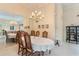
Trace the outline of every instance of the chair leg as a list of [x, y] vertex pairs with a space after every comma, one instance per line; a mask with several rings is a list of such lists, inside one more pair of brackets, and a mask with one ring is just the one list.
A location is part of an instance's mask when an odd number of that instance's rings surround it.
[[20, 52], [20, 45], [18, 48], [18, 56]]
[[24, 53], [24, 49], [22, 47], [22, 54], [21, 54], [23, 57]]
[[49, 50], [49, 54], [51, 54], [51, 50]]
[[25, 54], [27, 57], [27, 49], [25, 49]]
[[23, 55], [22, 56], [24, 55], [24, 50], [25, 49], [21, 48], [19, 50], [19, 55]]
[[39, 51], [37, 51], [32, 54], [35, 54], [36, 56], [40, 56], [41, 55]]
[[42, 51], [42, 56], [44, 56], [44, 51]]
[[60, 46], [59, 41], [57, 39], [55, 45], [56, 45]]

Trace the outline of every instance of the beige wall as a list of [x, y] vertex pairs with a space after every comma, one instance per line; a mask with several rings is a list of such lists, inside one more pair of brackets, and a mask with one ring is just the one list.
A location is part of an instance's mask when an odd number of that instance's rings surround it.
[[[48, 34], [49, 38], [54, 39], [55, 39], [55, 4], [26, 4], [26, 8], [30, 11], [27, 11], [27, 15], [28, 19], [27, 17], [28, 20], [31, 15], [32, 11], [37, 10], [41, 10], [42, 12], [43, 15], [44, 13], [45, 18], [39, 21], [38, 23], [34, 22], [30, 22], [30, 24], [32, 27], [31, 31], [33, 28], [36, 32], [38, 29], [40, 31], [41, 35], [39, 36], [42, 36], [42, 32], [46, 30], [47, 31], [48, 31], [49, 36]], [[49, 24], [49, 28], [48, 29], [44, 28], [46, 29], [39, 28], [41, 29], [38, 28], [38, 25], [46, 25], [44, 24]]]
[[[44, 30], [48, 31], [49, 35], [49, 38], [54, 39], [55, 39], [55, 4], [0, 4], [0, 11], [5, 11], [15, 15], [20, 15], [24, 17], [24, 26], [33, 25], [33, 28], [31, 29], [25, 29], [25, 31], [30, 32], [30, 30], [35, 29], [33, 30], [38, 30], [42, 33]], [[45, 15], [45, 19], [41, 20], [39, 21], [41, 22], [35, 23], [31, 22], [31, 24], [29, 24], [29, 18], [31, 14], [31, 12], [34, 10], [41, 10], [44, 15]], [[47, 29], [39, 29], [36, 27], [40, 24], [41, 25], [49, 24], [49, 28]], [[37, 25], [36, 26], [36, 24], [37, 24]]]

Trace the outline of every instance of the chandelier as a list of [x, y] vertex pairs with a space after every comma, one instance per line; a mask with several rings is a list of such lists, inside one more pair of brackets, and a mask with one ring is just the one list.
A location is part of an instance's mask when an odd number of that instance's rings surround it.
[[41, 11], [34, 10], [36, 11], [33, 11], [29, 19], [34, 20], [32, 21], [38, 22], [43, 19], [44, 19], [44, 16]]

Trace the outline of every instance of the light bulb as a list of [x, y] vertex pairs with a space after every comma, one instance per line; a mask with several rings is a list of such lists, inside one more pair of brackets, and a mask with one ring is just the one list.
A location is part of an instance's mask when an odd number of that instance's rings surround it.
[[36, 13], [39, 11], [35, 10], [35, 14]]
[[32, 12], [32, 16], [35, 16], [35, 14], [36, 13]]
[[42, 17], [39, 18], [42, 19]]
[[41, 15], [42, 13], [40, 10], [37, 14], [37, 16]]

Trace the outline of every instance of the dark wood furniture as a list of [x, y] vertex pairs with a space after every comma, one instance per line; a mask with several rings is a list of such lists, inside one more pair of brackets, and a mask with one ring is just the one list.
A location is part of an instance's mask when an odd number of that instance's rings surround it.
[[33, 56], [39, 56], [40, 54], [40, 52], [38, 51], [34, 51], [32, 48], [31, 40], [30, 35], [26, 32], [25, 33], [26, 46], [26, 53], [25, 51], [26, 54], [24, 55], [30, 56], [28, 55]]
[[5, 32], [2, 34], [6, 36], [6, 42], [9, 38], [8, 37], [8, 34], [6, 30], [2, 30]]
[[35, 31], [33, 30], [31, 30], [31, 36], [35, 36]]
[[32, 48], [30, 35], [29, 35], [26, 31], [24, 36], [25, 38], [26, 49], [25, 47], [26, 51], [26, 55], [32, 55], [33, 53], [33, 49]]
[[76, 45], [79, 41], [79, 26], [66, 26], [66, 43], [68, 41], [70, 43], [72, 41], [76, 42]]
[[48, 38], [46, 37], [48, 37], [48, 33], [49, 32], [46, 31], [42, 32], [42, 37]]
[[19, 41], [20, 35], [21, 37], [21, 32], [19, 31], [17, 31], [16, 36], [16, 43], [20, 42]]
[[17, 31], [16, 40], [17, 45], [18, 43], [18, 54], [19, 56], [22, 52], [22, 49], [23, 45], [22, 47], [21, 36], [21, 31]]
[[38, 36], [40, 36], [40, 32], [38, 31], [36, 31], [36, 36], [40, 37]]
[[[47, 38], [48, 38], [48, 33], [49, 32], [45, 31], [43, 32], [42, 33], [42, 37]], [[51, 50], [48, 51], [50, 55], [51, 51]], [[43, 53], [44, 55], [44, 52]]]
[[60, 46], [59, 41], [60, 40], [55, 40], [55, 46]]
[[25, 33], [26, 32], [22, 31], [18, 34], [20, 34], [18, 41], [18, 54], [23, 56], [24, 55], [26, 54], [26, 47], [27, 49], [26, 44]]
[[32, 47], [30, 35], [26, 32], [21, 31], [23, 32], [19, 33], [21, 34], [19, 38], [18, 44], [19, 50], [18, 48], [19, 55], [20, 53], [23, 57], [23, 55], [29, 56], [30, 54], [31, 56], [35, 54], [38, 55], [39, 55], [39, 52], [33, 50]]

